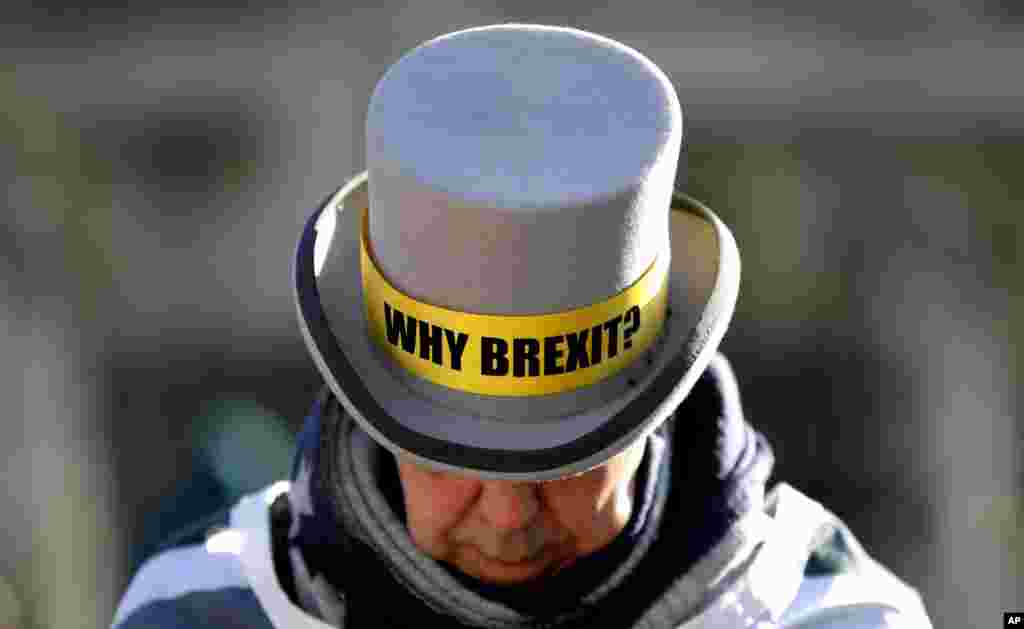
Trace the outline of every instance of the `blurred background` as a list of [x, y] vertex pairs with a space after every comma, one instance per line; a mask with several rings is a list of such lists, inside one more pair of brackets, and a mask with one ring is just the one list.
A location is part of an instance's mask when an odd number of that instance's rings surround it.
[[737, 318], [723, 345], [740, 378], [751, 420], [775, 443], [777, 475], [824, 502], [849, 523], [871, 553], [921, 591], [937, 627], [996, 627], [1003, 611], [1024, 609], [1024, 432], [1018, 397], [1024, 353], [1024, 294], [1019, 246], [1024, 236], [1024, 4], [1010, 0], [855, 2], [786, 0], [771, 7], [750, 1], [617, 3], [600, 9], [579, 1], [323, 3], [299, 2], [283, 8], [256, 0], [135, 1], [128, 9], [96, 4], [13, 0], [0, 8], [0, 166], [8, 204], [0, 222], [0, 390], [8, 418], [0, 424], [0, 451], [6, 464], [0, 532], [0, 628], [106, 627], [133, 570], [161, 537], [214, 507], [287, 474], [292, 438], [320, 384], [297, 331], [290, 292], [291, 254], [303, 220], [322, 197], [364, 166], [363, 120], [374, 83], [403, 52], [443, 32], [496, 22], [525, 21], [573, 26], [613, 37], [646, 53], [673, 78], [686, 113], [686, 163], [677, 184], [711, 206], [735, 232], [745, 264]]

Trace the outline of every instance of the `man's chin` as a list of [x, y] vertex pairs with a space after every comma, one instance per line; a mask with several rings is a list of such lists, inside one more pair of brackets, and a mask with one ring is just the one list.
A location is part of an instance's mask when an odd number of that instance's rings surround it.
[[520, 561], [509, 562], [489, 557], [473, 546], [465, 546], [460, 549], [454, 566], [465, 574], [483, 582], [498, 585], [511, 585], [527, 583], [552, 573], [558, 569], [562, 564], [549, 548], [544, 549], [534, 557]]

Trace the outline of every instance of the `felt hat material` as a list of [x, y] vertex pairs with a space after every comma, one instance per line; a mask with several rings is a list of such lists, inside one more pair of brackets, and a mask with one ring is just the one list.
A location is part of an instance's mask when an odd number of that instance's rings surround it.
[[[709, 209], [672, 189], [682, 141], [682, 113], [668, 77], [638, 52], [606, 38], [574, 29], [514, 24], [469, 29], [438, 38], [411, 51], [388, 70], [373, 93], [367, 119], [367, 170], [349, 181], [311, 216], [299, 242], [295, 270], [296, 300], [303, 337], [321, 373], [346, 410], [380, 444], [430, 467], [488, 478], [541, 481], [580, 473], [607, 460], [658, 426], [678, 406], [714, 354], [732, 316], [738, 290], [740, 258], [731, 234]], [[623, 294], [659, 260], [668, 262], [666, 316], [651, 345], [634, 352], [621, 370], [592, 384], [544, 395], [485, 395], [430, 381], [396, 363], [369, 334], [361, 261], [364, 212], [368, 247], [379, 272], [393, 288], [419, 302], [459, 312], [516, 317], [571, 311]]]

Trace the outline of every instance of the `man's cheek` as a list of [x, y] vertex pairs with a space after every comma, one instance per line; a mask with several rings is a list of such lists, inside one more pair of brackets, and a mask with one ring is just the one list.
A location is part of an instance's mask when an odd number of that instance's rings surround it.
[[409, 528], [413, 540], [420, 549], [435, 558], [445, 558], [451, 551], [450, 533], [458, 526], [467, 510], [467, 501], [464, 496], [447, 493], [425, 493], [411, 494], [409, 507]]
[[420, 528], [430, 531], [431, 536], [443, 536], [450, 529], [455, 527], [467, 515], [472, 499], [472, 493], [468, 491], [452, 491], [450, 487], [445, 491], [430, 491], [428, 487], [424, 487], [419, 491], [410, 492], [407, 498], [408, 513], [410, 514], [410, 521], [415, 521]]
[[587, 534], [588, 531], [592, 531], [596, 527], [595, 519], [598, 513], [594, 505], [595, 500], [594, 496], [582, 493], [565, 492], [556, 497], [552, 496], [547, 496], [546, 505], [552, 520], [558, 527], [574, 537]]
[[466, 501], [459, 496], [455, 496], [448, 494], [435, 494], [431, 495], [425, 495], [421, 498], [426, 502], [421, 510], [428, 515], [433, 527], [437, 529], [447, 529], [456, 525], [466, 509]]

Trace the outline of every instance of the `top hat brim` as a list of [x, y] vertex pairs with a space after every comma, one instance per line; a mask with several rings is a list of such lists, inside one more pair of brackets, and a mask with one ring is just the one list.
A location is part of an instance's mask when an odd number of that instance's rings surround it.
[[676, 410], [713, 357], [732, 318], [739, 288], [740, 262], [736, 244], [729, 230], [707, 207], [681, 193], [674, 193], [670, 215], [671, 263], [669, 277], [668, 311], [660, 341], [645, 363], [609, 400], [585, 411], [544, 420], [498, 421], [465, 411], [434, 396], [428, 398], [407, 383], [412, 376], [398, 373], [377, 350], [365, 328], [365, 307], [360, 266], [361, 215], [368, 202], [366, 171], [351, 179], [319, 207], [307, 221], [298, 244], [294, 270], [294, 287], [301, 332], [321, 375], [347, 413], [379, 443], [396, 454], [408, 456], [426, 466], [487, 479], [520, 480], [546, 480], [575, 475], [602, 464], [657, 427]]

